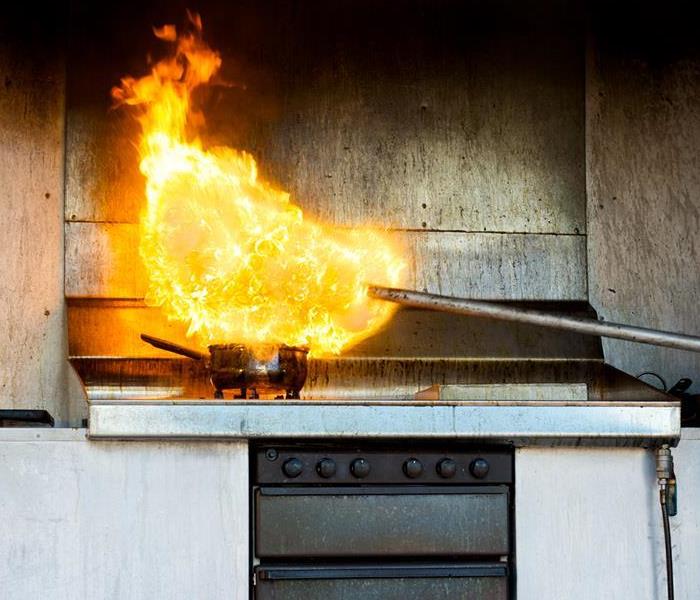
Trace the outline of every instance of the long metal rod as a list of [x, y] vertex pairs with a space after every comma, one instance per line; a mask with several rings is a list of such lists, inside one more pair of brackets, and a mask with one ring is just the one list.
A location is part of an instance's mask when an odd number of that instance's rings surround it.
[[585, 334], [628, 340], [642, 343], [700, 352], [700, 337], [609, 322], [602, 322], [591, 318], [566, 315], [490, 302], [449, 297], [409, 290], [374, 286], [370, 286], [368, 292], [370, 297], [415, 307], [480, 317], [526, 323], [552, 328], [567, 330]]

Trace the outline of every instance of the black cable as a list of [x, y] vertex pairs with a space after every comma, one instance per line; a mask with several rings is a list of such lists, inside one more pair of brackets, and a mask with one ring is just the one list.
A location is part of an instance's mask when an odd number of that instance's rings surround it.
[[662, 488], [660, 491], [660, 500], [662, 512], [665, 546], [666, 561], [667, 583], [667, 596], [668, 600], [674, 600], [673, 564], [672, 553], [671, 536], [669, 518], [666, 501], [666, 489]]
[[662, 388], [664, 392], [668, 391], [668, 387], [665, 379], [658, 374], [654, 372], [650, 371], [645, 371], [636, 376], [636, 378], [641, 380], [641, 378], [645, 376], [650, 375], [658, 379], [662, 385]]

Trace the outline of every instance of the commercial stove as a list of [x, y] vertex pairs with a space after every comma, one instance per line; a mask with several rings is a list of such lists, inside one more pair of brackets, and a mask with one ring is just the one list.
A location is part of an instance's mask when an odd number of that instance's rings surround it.
[[[600, 338], [563, 330], [548, 329], [525, 323], [504, 322], [410, 308], [399, 310], [388, 328], [336, 358], [308, 358], [308, 374], [299, 399], [239, 399], [235, 390], [217, 399], [205, 361], [174, 357], [136, 339], [116, 339], [113, 344], [126, 350], [122, 356], [76, 355], [70, 360], [82, 382], [88, 399], [90, 436], [97, 438], [177, 438], [309, 439], [316, 438], [453, 439], [512, 444], [558, 444], [653, 445], [660, 441], [677, 439], [680, 431], [679, 407], [676, 399], [605, 363]], [[72, 328], [73, 346], [89, 350], [96, 330]], [[592, 315], [591, 309], [583, 303], [557, 303], [556, 309], [574, 315]], [[552, 303], [527, 303], [542, 308], [552, 309]]]
[[[528, 323], [489, 321], [474, 317], [448, 315], [417, 309], [400, 310], [389, 328], [338, 358], [308, 358], [308, 376], [298, 398], [244, 398], [235, 390], [217, 399], [204, 361], [158, 355], [123, 357], [76, 356], [72, 362], [83, 381], [89, 402], [88, 434], [91, 439], [184, 440], [246, 440], [250, 459], [248, 594], [255, 600], [421, 599], [425, 598], [504, 599], [515, 595], [515, 451], [524, 446], [656, 446], [676, 443], [680, 434], [680, 405], [674, 398], [604, 363], [600, 338], [567, 331], [543, 329]], [[590, 308], [577, 302], [557, 306], [575, 315], [591, 315]]]

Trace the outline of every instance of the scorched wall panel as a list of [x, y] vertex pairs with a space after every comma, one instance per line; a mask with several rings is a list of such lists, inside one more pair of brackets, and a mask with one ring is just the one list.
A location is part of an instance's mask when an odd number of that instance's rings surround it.
[[79, 417], [69, 404], [67, 352], [63, 284], [63, 215], [64, 103], [64, 58], [62, 50], [63, 13], [59, 4], [30, 16], [20, 8], [4, 7], [0, 23], [0, 207], [3, 221], [0, 250], [0, 408], [39, 408], [48, 410], [60, 424]]
[[[578, 300], [586, 298], [585, 271], [585, 236], [520, 234], [396, 231], [391, 235], [403, 249], [407, 264], [406, 286], [432, 293], [459, 295], [487, 299], [531, 300], [536, 299], [563, 300]], [[147, 277], [138, 252], [139, 233], [137, 224], [68, 222], [66, 226], [66, 293], [69, 297], [114, 298], [142, 298], [147, 288]]]
[[[258, 158], [260, 173], [287, 189], [309, 216], [344, 226], [368, 224], [394, 229], [408, 239], [407, 255], [412, 271], [409, 284], [433, 291], [479, 297], [585, 299], [585, 215], [583, 79], [583, 36], [576, 4], [541, 3], [504, 12], [475, 2], [405, 3], [333, 2], [278, 3], [201, 3], [206, 39], [223, 54], [223, 78], [233, 85], [215, 87], [201, 97], [207, 120], [205, 143], [222, 143], [249, 150]], [[136, 123], [119, 111], [110, 110], [109, 89], [125, 74], [143, 74], [146, 54], [163, 48], [150, 32], [153, 24], [182, 21], [183, 6], [155, 3], [98, 5], [78, 1], [72, 5], [68, 72], [66, 194], [68, 296], [124, 297], [143, 294], [109, 277], [121, 258], [116, 248], [134, 248], [133, 230], [110, 224], [136, 222], [143, 201], [135, 147]], [[137, 268], [125, 277], [143, 289], [142, 275]]]
[[[655, 5], [633, 10], [634, 20], [630, 22], [628, 11], [611, 17], [607, 10], [600, 17], [590, 38], [587, 89], [588, 252], [591, 302], [604, 319], [700, 335], [698, 295], [700, 288], [700, 73], [700, 47], [694, 22], [676, 2], [660, 14]], [[700, 354], [615, 340], [605, 340], [606, 360], [635, 376], [647, 370], [660, 374], [670, 387], [682, 376], [696, 380], [694, 392], [700, 391], [697, 381], [700, 376]]]

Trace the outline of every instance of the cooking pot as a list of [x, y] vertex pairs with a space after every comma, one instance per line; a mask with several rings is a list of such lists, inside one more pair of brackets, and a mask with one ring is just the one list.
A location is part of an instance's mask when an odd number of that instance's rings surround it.
[[152, 336], [141, 334], [141, 339], [157, 348], [193, 359], [205, 362], [210, 375], [211, 382], [215, 389], [215, 398], [223, 399], [225, 390], [236, 390], [233, 397], [239, 399], [258, 399], [261, 394], [281, 399], [297, 399], [307, 377], [307, 359], [308, 349], [283, 345], [263, 344], [252, 346], [241, 344], [216, 344], [208, 346], [209, 354], [204, 353]]

